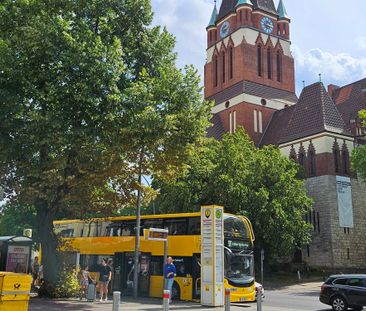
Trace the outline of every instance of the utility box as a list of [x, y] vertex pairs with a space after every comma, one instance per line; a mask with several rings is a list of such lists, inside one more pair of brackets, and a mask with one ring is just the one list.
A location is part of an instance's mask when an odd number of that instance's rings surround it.
[[0, 272], [0, 311], [27, 311], [30, 297], [31, 281], [31, 276], [27, 274], [19, 274], [8, 272]]

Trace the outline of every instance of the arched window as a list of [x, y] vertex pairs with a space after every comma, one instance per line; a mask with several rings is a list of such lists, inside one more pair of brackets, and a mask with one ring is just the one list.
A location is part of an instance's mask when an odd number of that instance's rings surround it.
[[257, 59], [258, 63], [258, 76], [260, 76], [261, 78], [262, 74], [262, 49], [260, 45], [258, 45], [258, 51], [257, 49], [258, 57], [257, 55], [258, 61]]
[[209, 34], [209, 40], [211, 43], [212, 39], [212, 31], [210, 31]]
[[241, 11], [240, 9], [239, 14], [240, 19], [238, 20], [242, 21], [242, 9]]
[[218, 85], [218, 60], [217, 56], [215, 56], [214, 61], [214, 86], [217, 87]]
[[226, 79], [226, 57], [225, 52], [223, 52], [222, 57], [222, 82], [224, 83]]
[[229, 54], [229, 78], [232, 79], [233, 79], [233, 47], [230, 47]]
[[272, 55], [271, 50], [269, 47], [267, 50], [267, 69], [268, 79], [272, 79]]
[[277, 81], [280, 82], [281, 82], [282, 72], [282, 61], [280, 51], [277, 51], [276, 60], [277, 77]]
[[340, 168], [339, 149], [337, 143], [333, 148], [333, 157], [335, 173], [340, 173]]

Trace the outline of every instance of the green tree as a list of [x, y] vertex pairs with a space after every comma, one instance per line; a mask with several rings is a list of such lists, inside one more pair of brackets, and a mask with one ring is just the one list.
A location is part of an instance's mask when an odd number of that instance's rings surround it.
[[226, 212], [243, 214], [249, 217], [253, 224], [257, 240], [255, 244], [257, 249], [264, 248], [271, 257], [292, 255], [295, 249], [310, 241], [310, 226], [304, 221], [304, 217], [312, 203], [306, 193], [303, 180], [297, 178], [299, 167], [292, 161], [281, 154], [278, 148], [271, 146], [257, 149], [241, 128], [234, 134], [226, 134], [221, 141], [206, 140], [202, 145], [190, 158], [189, 167], [176, 181], [170, 182], [155, 181], [155, 187], [161, 190], [155, 203], [161, 212], [168, 212], [198, 211], [201, 205], [212, 204], [224, 205]]
[[56, 284], [58, 275], [57, 238], [53, 232], [53, 221], [56, 215], [79, 217], [95, 214], [106, 215], [128, 203], [136, 201], [135, 190], [142, 188], [137, 175], [152, 174], [159, 176], [170, 176], [166, 172], [177, 170], [198, 137], [204, 132], [210, 107], [202, 101], [197, 74], [190, 66], [183, 71], [175, 67], [174, 38], [165, 30], [151, 26], [152, 14], [149, 0], [90, 0], [44, 0], [18, 1], [4, 0], [0, 5], [0, 181], [0, 185], [12, 201], [23, 206], [35, 206], [37, 228], [42, 246], [45, 279]]
[[[355, 149], [354, 148], [351, 159], [353, 168], [354, 168], [364, 181], [366, 181], [366, 146], [364, 145], [359, 147]], [[363, 126], [366, 126], [366, 110], [362, 110], [359, 114], [360, 118], [363, 120]]]

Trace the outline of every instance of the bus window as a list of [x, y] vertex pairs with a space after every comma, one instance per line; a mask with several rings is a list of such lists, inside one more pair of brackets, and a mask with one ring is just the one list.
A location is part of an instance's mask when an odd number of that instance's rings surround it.
[[151, 258], [150, 267], [151, 275], [159, 276], [163, 275], [163, 257], [159, 256], [152, 256]]
[[200, 217], [191, 217], [189, 218], [188, 227], [188, 235], [199, 235], [201, 230]]
[[167, 227], [169, 231], [169, 235], [186, 235], [187, 233], [187, 219], [185, 218], [177, 218], [175, 219], [166, 219], [164, 223], [164, 227]]
[[69, 238], [73, 237], [74, 233], [74, 229], [63, 229], [62, 231], [61, 229], [60, 236], [64, 238]]
[[242, 219], [239, 218], [235, 216], [229, 216], [224, 218], [224, 230], [225, 236], [234, 237], [249, 238], [249, 234], [248, 229]]
[[173, 257], [173, 262], [176, 268], [178, 278], [179, 277], [186, 277], [188, 274], [192, 276], [192, 257]]
[[163, 227], [163, 219], [147, 219], [143, 220], [143, 227], [144, 229], [157, 228], [162, 229]]

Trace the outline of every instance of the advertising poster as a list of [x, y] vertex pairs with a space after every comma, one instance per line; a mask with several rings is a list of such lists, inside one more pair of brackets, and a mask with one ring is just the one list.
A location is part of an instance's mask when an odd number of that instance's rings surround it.
[[28, 273], [28, 268], [30, 252], [30, 247], [28, 246], [23, 246], [9, 245], [8, 248], [7, 260], [6, 265], [6, 271], [10, 272], [21, 273]]
[[348, 177], [338, 176], [336, 177], [337, 185], [337, 193], [338, 201], [339, 219], [340, 227], [347, 228], [353, 228], [354, 226], [353, 212], [352, 197], [352, 192], [351, 179]]

